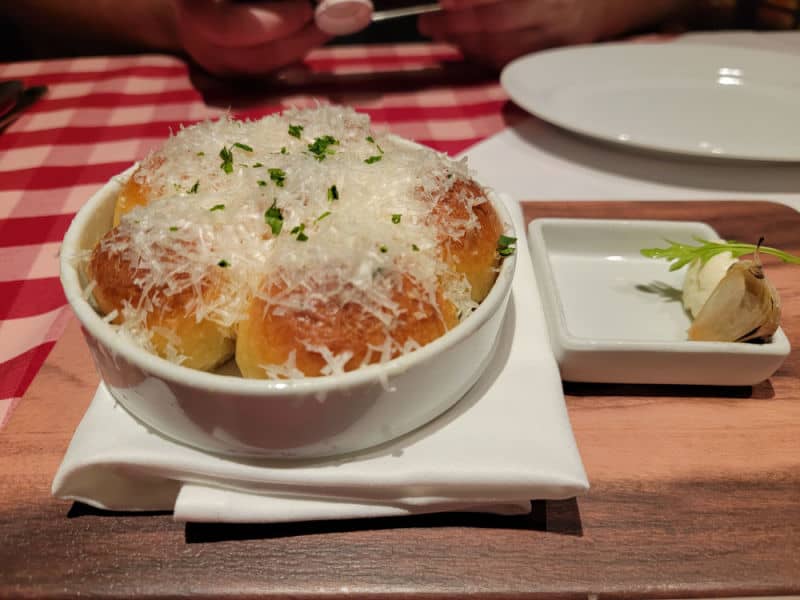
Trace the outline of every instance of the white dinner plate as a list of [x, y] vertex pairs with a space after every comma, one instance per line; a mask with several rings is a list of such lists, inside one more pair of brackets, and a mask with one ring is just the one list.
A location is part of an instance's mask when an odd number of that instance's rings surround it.
[[725, 342], [689, 341], [687, 336], [690, 320], [680, 301], [685, 269], [669, 271], [669, 262], [642, 257], [640, 249], [663, 246], [665, 239], [694, 244], [694, 238], [715, 239], [720, 237], [709, 225], [697, 222], [670, 221], [578, 219], [551, 219], [535, 219], [529, 226], [529, 242], [536, 279], [548, 325], [550, 343], [564, 380], [609, 383], [739, 386], [754, 385], [770, 377], [790, 354], [790, 342], [780, 327], [770, 342], [761, 344]]
[[780, 53], [723, 46], [667, 43], [650, 44], [612, 43], [553, 50], [529, 55], [513, 61], [502, 72], [501, 83], [514, 102], [526, 110], [548, 122], [575, 132], [603, 140], [638, 148], [697, 156], [750, 160], [787, 162], [800, 161], [800, 58]]

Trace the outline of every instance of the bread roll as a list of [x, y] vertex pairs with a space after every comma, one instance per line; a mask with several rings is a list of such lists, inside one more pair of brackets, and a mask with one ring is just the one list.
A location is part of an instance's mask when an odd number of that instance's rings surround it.
[[438, 290], [434, 298], [429, 298], [421, 285], [408, 275], [401, 275], [396, 282], [375, 282], [388, 288], [394, 305], [387, 305], [380, 315], [370, 312], [368, 299], [350, 284], [341, 285], [335, 280], [309, 282], [308, 287], [288, 294], [283, 281], [267, 282], [262, 295], [254, 297], [246, 317], [239, 325], [236, 346], [236, 362], [243, 375], [249, 378], [315, 376], [346, 372], [365, 365], [387, 360], [426, 344], [441, 336], [458, 322], [456, 307]]
[[132, 248], [129, 235], [114, 228], [93, 250], [87, 269], [88, 275], [95, 283], [93, 293], [101, 312], [114, 316], [113, 323], [121, 324], [128, 318], [129, 330], [135, 332], [143, 345], [160, 356], [178, 361], [185, 366], [201, 370], [212, 370], [232, 357], [235, 347], [233, 326], [224, 326], [198, 314], [196, 298], [203, 298], [206, 304], [211, 304], [220, 293], [224, 276], [219, 268], [211, 268], [196, 282], [192, 282], [190, 274], [182, 270], [174, 252], [167, 247], [157, 245], [154, 249], [162, 268], [175, 269], [168, 280], [145, 288], [140, 282], [153, 279], [150, 266], [139, 261], [127, 251]]
[[145, 159], [124, 185], [116, 204], [113, 229], [92, 253], [87, 270], [99, 308], [136, 342], [165, 358], [193, 368], [211, 370], [234, 354], [244, 377], [304, 377], [346, 372], [371, 363], [386, 361], [430, 343], [467, 317], [491, 290], [499, 265], [497, 242], [504, 229], [484, 189], [472, 179], [465, 163], [391, 136], [375, 134], [367, 117], [343, 107], [321, 107], [312, 110], [292, 111], [248, 123], [225, 118], [183, 129]]

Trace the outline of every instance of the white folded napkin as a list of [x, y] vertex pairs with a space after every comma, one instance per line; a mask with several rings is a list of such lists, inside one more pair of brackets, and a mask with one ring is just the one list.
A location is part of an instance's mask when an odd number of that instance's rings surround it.
[[[206, 453], [177, 443], [140, 423], [117, 404], [102, 383], [74, 436], [53, 483], [52, 493], [59, 498], [77, 500], [109, 510], [173, 510], [175, 520], [199, 522], [277, 522], [405, 515], [446, 511], [474, 511], [514, 514], [529, 512], [531, 499], [564, 499], [587, 491], [588, 483], [567, 416], [558, 370], [549, 348], [546, 329], [524, 238], [520, 239], [512, 296], [495, 357], [477, 384], [451, 410], [417, 431], [375, 449], [346, 457], [304, 462], [285, 462], [235, 459]], [[508, 199], [519, 232], [523, 232], [521, 210]]]

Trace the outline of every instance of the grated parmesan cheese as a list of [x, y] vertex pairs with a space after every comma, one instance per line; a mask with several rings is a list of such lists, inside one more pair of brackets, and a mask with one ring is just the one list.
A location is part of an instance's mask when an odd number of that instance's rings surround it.
[[[369, 118], [344, 107], [321, 107], [309, 110], [292, 110], [256, 121], [239, 121], [226, 117], [181, 129], [142, 162], [133, 179], [157, 198], [124, 214], [117, 229], [101, 242], [104, 251], [120, 257], [136, 268], [135, 284], [142, 292], [140, 302], [123, 307], [121, 332], [152, 351], [145, 319], [173, 296], [191, 291], [184, 310], [198, 321], [206, 319], [230, 328], [243, 319], [252, 297], [263, 297], [277, 313], [301, 309], [334, 293], [341, 302], [356, 302], [388, 328], [401, 314], [393, 296], [400, 287], [403, 274], [412, 274], [425, 300], [435, 307], [438, 286], [463, 318], [475, 309], [466, 277], [452, 275], [441, 255], [442, 239], [457, 240], [480, 225], [471, 208], [486, 198], [464, 194], [458, 200], [462, 209], [434, 222], [431, 208], [451, 190], [455, 181], [469, 179], [467, 163], [371, 130]], [[382, 361], [420, 347], [413, 339], [402, 345], [388, 336], [381, 347], [370, 347], [366, 362], [377, 357]], [[336, 355], [325, 346], [308, 347], [326, 360], [325, 374], [342, 373], [351, 353]], [[302, 377], [292, 354], [284, 365], [263, 365], [266, 375], [277, 379]], [[170, 331], [158, 331], [168, 342], [167, 359], [182, 362]], [[263, 281], [279, 282], [281, 293], [266, 297]], [[281, 215], [277, 221], [268, 219], [269, 212]], [[214, 293], [203, 292], [213, 283]]]

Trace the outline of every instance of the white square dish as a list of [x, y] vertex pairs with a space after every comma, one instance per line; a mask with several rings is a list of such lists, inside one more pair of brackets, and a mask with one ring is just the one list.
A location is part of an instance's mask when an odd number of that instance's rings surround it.
[[607, 383], [714, 385], [733, 386], [754, 385], [768, 378], [778, 369], [790, 352], [790, 343], [780, 327], [771, 342], [762, 344], [689, 341], [685, 335], [691, 321], [680, 302], [684, 270], [669, 272], [669, 262], [645, 258], [639, 251], [644, 248], [664, 246], [666, 239], [693, 244], [693, 235], [710, 240], [720, 237], [708, 224], [693, 222], [629, 220], [561, 219], [535, 219], [529, 226], [529, 246], [547, 320], [551, 346], [564, 380]]

